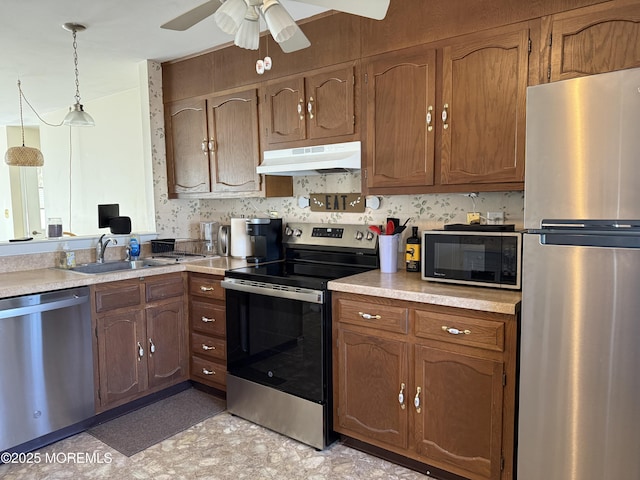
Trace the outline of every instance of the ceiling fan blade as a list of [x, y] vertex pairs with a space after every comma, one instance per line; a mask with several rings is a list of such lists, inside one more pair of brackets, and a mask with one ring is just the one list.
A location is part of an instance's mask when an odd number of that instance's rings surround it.
[[215, 13], [221, 5], [221, 0], [208, 0], [208, 1], [194, 8], [162, 25], [161, 28], [166, 29], [180, 31], [184, 31]]
[[296, 51], [301, 50], [310, 46], [311, 43], [298, 26], [295, 32], [292, 37], [287, 40], [280, 43], [279, 44], [284, 53], [290, 53]]
[[391, 0], [351, 0], [347, 1], [343, 0], [291, 0], [303, 3], [310, 4], [325, 8], [356, 15], [379, 20], [383, 20], [386, 14]]

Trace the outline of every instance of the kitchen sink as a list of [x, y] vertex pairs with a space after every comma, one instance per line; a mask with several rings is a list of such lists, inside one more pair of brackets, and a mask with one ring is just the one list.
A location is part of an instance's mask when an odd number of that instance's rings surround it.
[[143, 259], [145, 260], [125, 261], [116, 261], [100, 263], [94, 263], [82, 264], [69, 269], [69, 271], [88, 274], [97, 274], [117, 271], [137, 269], [147, 268], [157, 266], [166, 266], [168, 262], [162, 262], [151, 259]]

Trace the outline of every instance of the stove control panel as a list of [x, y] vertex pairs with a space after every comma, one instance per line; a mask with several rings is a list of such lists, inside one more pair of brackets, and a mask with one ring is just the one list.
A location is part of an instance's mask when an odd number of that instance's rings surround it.
[[285, 226], [283, 242], [286, 246], [293, 247], [300, 245], [301, 246], [338, 247], [348, 249], [369, 250], [375, 252], [377, 248], [377, 237], [367, 231], [366, 225], [334, 224], [318, 224], [290, 223]]

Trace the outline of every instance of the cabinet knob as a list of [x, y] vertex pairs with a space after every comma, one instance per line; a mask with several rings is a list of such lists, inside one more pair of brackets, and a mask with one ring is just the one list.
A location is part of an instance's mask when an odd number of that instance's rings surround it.
[[202, 316], [201, 319], [202, 322], [206, 323], [210, 323], [215, 322], [215, 318], [211, 318], [204, 316]]
[[215, 350], [216, 348], [215, 346], [211, 346], [204, 344], [202, 344], [202, 348], [204, 351]]
[[421, 405], [420, 399], [421, 387], [417, 387], [417, 392], [414, 398], [414, 404], [416, 411], [418, 414], [421, 413], [421, 408], [420, 403]]
[[153, 342], [151, 338], [149, 338], [149, 346], [150, 354], [151, 356], [154, 352], [155, 353], [156, 348], [154, 343]]
[[138, 355], [137, 360], [140, 361], [141, 361], [141, 359], [144, 355], [144, 349], [140, 343], [141, 342], [137, 342], [137, 351]]
[[364, 319], [370, 320], [375, 319], [373, 320], [378, 320], [382, 318], [380, 315], [374, 314], [373, 315], [368, 313], [360, 312], [357, 313]]
[[398, 396], [398, 400], [403, 410], [406, 408], [405, 401], [404, 392], [405, 388], [405, 384], [403, 383], [402, 382], [400, 392]]
[[440, 328], [448, 333], [454, 335], [460, 335], [462, 334], [467, 335], [471, 334], [471, 331], [467, 329], [463, 330], [460, 330], [452, 327], [444, 326], [444, 325]]
[[203, 368], [202, 371], [203, 374], [208, 375], [216, 375], [216, 372], [212, 370], [208, 370], [207, 368]]
[[445, 103], [442, 111], [441, 116], [443, 123], [443, 127], [444, 129], [448, 129], [449, 125], [448, 121], [449, 119], [449, 114], [448, 109], [449, 111], [449, 104]]
[[207, 142], [207, 141], [208, 140], [204, 139], [201, 144], [201, 148], [205, 156], [208, 155]]
[[303, 121], [304, 119], [303, 109], [304, 101], [303, 99], [300, 99], [297, 107], [297, 111], [299, 116], [300, 121]]
[[312, 119], [314, 118], [313, 109], [313, 104], [314, 100], [313, 97], [309, 97], [309, 100], [307, 104], [307, 110], [309, 114], [309, 118]]
[[208, 147], [209, 151], [213, 152], [216, 151], [216, 141], [212, 138], [210, 138], [208, 143]]
[[429, 105], [427, 109], [426, 119], [427, 129], [430, 133], [433, 129], [433, 106]]

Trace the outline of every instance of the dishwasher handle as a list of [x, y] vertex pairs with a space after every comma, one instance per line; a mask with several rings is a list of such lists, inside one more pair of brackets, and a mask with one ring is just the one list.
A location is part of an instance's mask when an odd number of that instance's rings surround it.
[[10, 299], [0, 301], [0, 319], [4, 319], [65, 308], [85, 303], [89, 301], [88, 292], [84, 292], [80, 289], [75, 290], [61, 295], [60, 292], [55, 292], [44, 294], [21, 297], [22, 305]]

